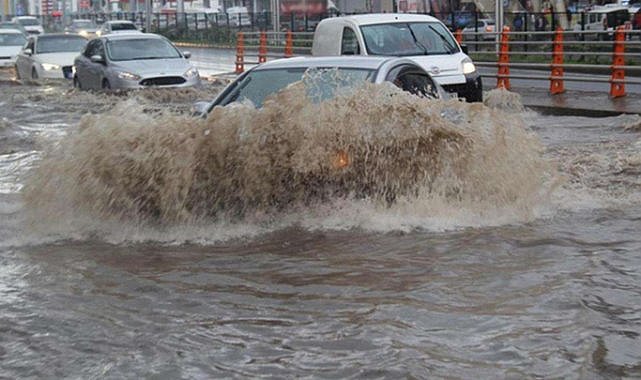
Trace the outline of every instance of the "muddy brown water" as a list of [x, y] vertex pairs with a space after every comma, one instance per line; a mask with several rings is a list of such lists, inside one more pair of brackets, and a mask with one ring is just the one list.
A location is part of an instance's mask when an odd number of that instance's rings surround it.
[[[223, 111], [213, 119], [195, 121], [183, 113], [193, 101], [210, 98], [221, 86], [178, 92], [159, 91], [115, 96], [72, 91], [65, 83], [18, 87], [5, 81], [0, 87], [0, 378], [515, 378], [641, 378], [641, 118], [635, 116], [600, 118], [545, 116], [523, 109], [511, 94], [492, 93], [487, 107], [438, 103], [423, 104], [385, 89], [367, 89], [370, 97], [358, 96], [328, 109], [305, 101], [294, 91], [261, 114], [247, 105]], [[282, 182], [272, 181], [282, 171], [319, 175], [318, 188], [344, 186], [347, 190], [310, 201], [305, 180], [287, 182], [287, 190], [307, 197], [290, 197], [287, 207], [274, 207], [273, 198], [257, 197], [255, 186], [267, 186], [277, 194]], [[427, 162], [435, 166], [417, 179], [426, 184], [388, 204], [383, 193], [355, 194], [365, 177], [373, 189], [394, 187], [405, 169]], [[353, 172], [336, 173], [326, 166], [338, 147], [369, 154]], [[243, 204], [243, 213], [225, 214], [207, 189], [228, 200], [255, 198]], [[434, 142], [430, 157], [406, 154], [411, 135]], [[210, 168], [220, 157], [231, 164], [205, 174], [192, 170], [199, 165]], [[157, 193], [155, 214], [136, 201]], [[265, 136], [280, 137], [281, 151]], [[390, 157], [402, 157], [407, 164], [399, 167]], [[221, 175], [242, 181], [213, 180]]]

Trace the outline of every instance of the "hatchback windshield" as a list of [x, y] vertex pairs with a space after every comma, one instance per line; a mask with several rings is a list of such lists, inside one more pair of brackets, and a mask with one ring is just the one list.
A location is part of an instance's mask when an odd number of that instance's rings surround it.
[[110, 40], [107, 43], [107, 53], [110, 60], [115, 61], [139, 60], [150, 59], [159, 59], [180, 58], [181, 56], [178, 50], [166, 40], [157, 38], [142, 38], [140, 39], [132, 39]]
[[0, 46], [22, 46], [26, 43], [26, 39], [22, 34], [16, 33], [8, 33], [4, 34], [0, 34]]
[[79, 52], [83, 50], [87, 42], [86, 39], [78, 36], [68, 35], [69, 36], [41, 37], [37, 41], [36, 54], [71, 52]]
[[113, 23], [112, 25], [111, 23], [111, 28], [113, 31], [130, 30], [137, 30], [136, 26], [134, 24], [130, 23]]
[[400, 23], [382, 24], [362, 26], [361, 30], [364, 37], [366, 47], [369, 54], [374, 55], [401, 56], [452, 54], [459, 52], [457, 44], [445, 27], [439, 23], [433, 23], [422, 22], [418, 23]]
[[302, 80], [307, 72], [310, 84], [307, 88], [309, 96], [317, 101], [331, 98], [337, 88], [346, 87], [352, 87], [360, 82], [371, 81], [374, 76], [374, 70], [347, 68], [329, 68], [325, 69], [319, 68], [310, 69], [304, 68], [291, 68], [289, 69], [277, 69], [253, 71], [243, 78], [220, 104], [225, 105], [237, 101], [249, 100], [257, 108], [261, 108], [266, 97], [279, 91], [293, 83]]
[[96, 26], [92, 21], [88, 20], [75, 20], [74, 22], [73, 20], [72, 26], [76, 28], [96, 28]]
[[39, 21], [36, 19], [28, 18], [26, 19], [18, 19], [18, 21], [21, 25], [25, 26], [29, 26], [40, 25]]

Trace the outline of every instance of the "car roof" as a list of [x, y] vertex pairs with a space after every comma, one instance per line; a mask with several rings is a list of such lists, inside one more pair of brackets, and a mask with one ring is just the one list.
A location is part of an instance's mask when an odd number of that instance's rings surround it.
[[5, 29], [0, 27], [0, 33], [9, 34], [18, 34], [22, 35], [22, 33], [20, 30], [14, 29]]
[[300, 57], [280, 59], [267, 62], [254, 68], [254, 70], [263, 70], [289, 68], [303, 68], [319, 66], [322, 67], [334, 67], [359, 68], [375, 70], [382, 66], [387, 61], [399, 59], [395, 57], [369, 56], [329, 56], [327, 57]]
[[386, 23], [407, 22], [439, 22], [439, 20], [429, 15], [417, 14], [395, 13], [379, 13], [377, 14], [368, 14], [345, 16], [339, 17], [342, 18], [347, 19], [359, 25], [366, 25]]
[[146, 38], [149, 39], [164, 39], [163, 36], [151, 33], [143, 33], [137, 32], [139, 33], [121, 33], [107, 34], [101, 37], [102, 38], [108, 40], [115, 40], [136, 39]]

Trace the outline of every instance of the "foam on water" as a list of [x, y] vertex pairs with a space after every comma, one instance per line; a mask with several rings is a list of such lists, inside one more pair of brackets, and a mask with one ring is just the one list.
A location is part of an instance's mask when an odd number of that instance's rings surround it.
[[[267, 100], [260, 111], [246, 103], [214, 110], [205, 121], [169, 112], [148, 112], [139, 101], [126, 100], [104, 114], [83, 116], [77, 128], [48, 153], [27, 181], [24, 197], [34, 223], [77, 233], [111, 230], [139, 231], [176, 230], [184, 237], [186, 225], [190, 231], [226, 230], [243, 235], [294, 225], [310, 228], [355, 228], [386, 230], [421, 228], [438, 229], [520, 222], [537, 217], [558, 179], [552, 165], [542, 157], [543, 149], [536, 136], [526, 129], [519, 116], [477, 104], [416, 98], [389, 85], [368, 85], [319, 104], [309, 100], [302, 82]], [[221, 239], [230, 237], [228, 233], [220, 233]]]

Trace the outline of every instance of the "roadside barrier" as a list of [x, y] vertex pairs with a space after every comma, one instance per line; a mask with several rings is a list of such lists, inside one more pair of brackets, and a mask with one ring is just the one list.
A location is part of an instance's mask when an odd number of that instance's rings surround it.
[[245, 70], [245, 65], [254, 65], [266, 62], [268, 59], [287, 58], [296, 55], [309, 55], [311, 52], [311, 46], [313, 33], [271, 32], [262, 31], [264, 32], [238, 32], [237, 36], [236, 53], [236, 73], [241, 73]]
[[237, 36], [236, 62], [235, 63], [235, 71], [238, 75], [244, 71], [244, 36], [242, 32], [239, 32]]
[[460, 28], [456, 30], [454, 34], [456, 40], [459, 45], [462, 43], [463, 37], [462, 31]]
[[625, 48], [624, 44], [625, 38], [625, 27], [620, 25], [615, 34], [615, 38], [613, 50], [611, 81], [610, 92], [610, 96], [614, 98], [618, 97], [625, 96], [625, 79], [624, 70], [625, 62], [624, 58]]
[[551, 66], [550, 89], [550, 93], [554, 95], [565, 92], [563, 77], [564, 72], [563, 67], [563, 29], [558, 27], [554, 37], [552, 62]]
[[262, 63], [266, 62], [267, 58], [267, 37], [265, 32], [261, 32], [260, 35], [260, 42], [258, 60], [259, 63]]
[[501, 36], [500, 52], [498, 66], [497, 84], [497, 88], [504, 88], [509, 91], [510, 87], [510, 75], [509, 64], [510, 66], [509, 57], [509, 27], [505, 26], [503, 29]]
[[[614, 98], [625, 96], [626, 84], [641, 85], [641, 31], [619, 28], [614, 32], [602, 31], [569, 31], [558, 28], [553, 32], [512, 31], [506, 26], [501, 32], [482, 32], [485, 38], [481, 38], [473, 33], [455, 32], [456, 39], [461, 38], [463, 43], [476, 48], [469, 53], [477, 67], [496, 68], [496, 73], [483, 71], [483, 77], [497, 78], [497, 86], [509, 89], [514, 86], [514, 79], [549, 81], [549, 94], [554, 95], [564, 93], [567, 89], [567, 82], [589, 82], [609, 86], [609, 95]], [[297, 32], [239, 32], [237, 36], [236, 57], [236, 73], [242, 73], [247, 65], [255, 65], [272, 59], [311, 54], [313, 33]], [[494, 39], [487, 41], [487, 34], [492, 34]]]
[[[625, 96], [625, 84], [641, 85], [641, 31], [620, 26], [616, 31], [571, 31], [558, 28], [555, 32], [510, 32], [493, 33], [494, 41], [475, 41], [470, 38], [479, 39], [480, 33], [464, 33], [464, 43], [477, 48], [470, 53], [477, 67], [497, 67], [497, 74], [484, 74], [483, 77], [497, 77], [497, 87], [510, 88], [510, 79], [540, 80], [550, 80], [550, 95], [556, 95], [566, 91], [566, 81], [609, 84], [609, 95], [613, 98]], [[540, 70], [551, 70], [549, 75], [539, 74]], [[486, 60], [493, 55], [497, 57], [497, 61]], [[531, 69], [519, 71], [510, 73], [510, 69]], [[547, 63], [541, 63], [547, 56], [551, 60]], [[626, 77], [626, 71], [633, 74]], [[551, 42], [552, 49], [546, 48]], [[488, 32], [482, 32], [486, 37]], [[611, 63], [601, 63], [605, 60]], [[592, 61], [596, 63], [582, 63]]]

